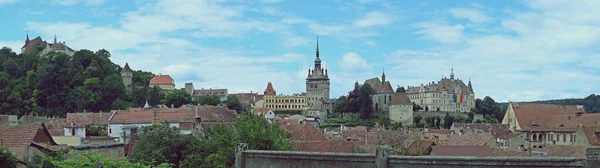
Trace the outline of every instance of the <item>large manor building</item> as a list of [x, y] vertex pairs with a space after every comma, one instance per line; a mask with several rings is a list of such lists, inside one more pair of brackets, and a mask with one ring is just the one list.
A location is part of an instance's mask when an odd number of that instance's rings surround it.
[[25, 54], [27, 53], [36, 52], [41, 56], [53, 51], [57, 52], [61, 52], [66, 54], [70, 56], [73, 56], [75, 52], [76, 51], [67, 46], [65, 42], [61, 42], [57, 41], [56, 36], [54, 36], [54, 41], [52, 42], [43, 41], [39, 36], [35, 38], [32, 40], [29, 39], [28, 34], [26, 36], [26, 40], [24, 45], [21, 49], [21, 53]]
[[475, 108], [475, 96], [470, 79], [467, 86], [461, 79], [456, 78], [455, 80], [453, 70], [449, 78], [444, 77], [438, 82], [432, 82], [425, 85], [421, 83], [421, 86], [409, 86], [406, 92], [409, 97], [411, 102], [419, 106], [424, 110], [427, 108], [430, 111], [455, 112], [460, 112], [465, 113], [470, 111], [470, 109]]
[[276, 92], [273, 87], [271, 82], [269, 82], [264, 92], [264, 104], [263, 106], [271, 109], [275, 111], [296, 110], [305, 110], [307, 106], [307, 98], [306, 93], [297, 94], [289, 95], [277, 95]]

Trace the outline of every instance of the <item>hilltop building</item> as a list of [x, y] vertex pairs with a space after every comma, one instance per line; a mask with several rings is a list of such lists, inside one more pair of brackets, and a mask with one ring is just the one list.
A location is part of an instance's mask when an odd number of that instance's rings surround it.
[[470, 79], [467, 86], [462, 80], [454, 78], [453, 69], [449, 78], [443, 78], [438, 82], [432, 82], [425, 85], [421, 84], [421, 86], [409, 86], [406, 92], [413, 103], [423, 108], [423, 110], [427, 107], [428, 111], [459, 112], [466, 113], [470, 111], [470, 109], [475, 108], [475, 95]]
[[198, 98], [199, 97], [205, 95], [215, 95], [218, 97], [219, 97], [220, 102], [223, 103], [226, 101], [229, 94], [228, 93], [228, 89], [213, 89], [211, 88], [207, 89], [203, 88], [196, 90], [193, 84], [194, 83], [185, 83], [185, 88], [183, 88], [187, 93], [191, 95], [193, 100], [197, 100]]
[[176, 90], [174, 80], [169, 75], [165, 75], [159, 74], [160, 75], [156, 75], [152, 78], [151, 79], [149, 83], [149, 87], [152, 88], [155, 86], [158, 86], [161, 90], [166, 91], [172, 91]]
[[391, 102], [391, 96], [395, 93], [392, 87], [390, 82], [386, 80], [385, 72], [383, 72], [382, 75], [381, 80], [377, 77], [369, 79], [364, 82], [364, 84], [369, 84], [375, 91], [375, 92], [371, 97], [373, 104], [373, 108], [375, 112], [374, 114], [377, 118], [378, 117], [389, 112], [389, 106]]
[[406, 93], [394, 93], [390, 96], [389, 105], [389, 116], [390, 120], [396, 122], [400, 122], [407, 125], [412, 125], [413, 123], [413, 106], [408, 97]]
[[275, 111], [288, 110], [305, 110], [307, 107], [307, 95], [308, 94], [304, 93], [289, 95], [276, 95], [276, 92], [273, 87], [271, 82], [269, 82], [264, 92], [264, 103], [263, 107], [269, 108]]
[[319, 53], [318, 36], [317, 38], [316, 57], [314, 61], [314, 66], [312, 70], [309, 67], [308, 74], [306, 81], [306, 96], [308, 100], [308, 106], [311, 107], [317, 104], [323, 104], [323, 101], [328, 101], [330, 93], [330, 80], [328, 77], [327, 69], [322, 67]]
[[129, 66], [127, 62], [125, 66], [121, 71], [121, 75], [124, 85], [126, 88], [127, 92], [132, 92], [133, 88], [132, 79], [133, 75], [133, 71]]
[[54, 37], [54, 41], [51, 43], [42, 40], [39, 36], [30, 41], [28, 34], [27, 33], [24, 46], [21, 49], [21, 53], [25, 54], [27, 53], [36, 52], [41, 56], [53, 51], [57, 52], [61, 52], [66, 54], [70, 56], [73, 56], [75, 52], [76, 51], [67, 46], [65, 42], [58, 42], [56, 38], [56, 34]]

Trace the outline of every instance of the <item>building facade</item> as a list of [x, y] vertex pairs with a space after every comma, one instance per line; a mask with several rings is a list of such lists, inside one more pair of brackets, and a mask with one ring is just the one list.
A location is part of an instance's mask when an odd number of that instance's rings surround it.
[[318, 36], [317, 38], [316, 57], [314, 61], [314, 66], [312, 70], [309, 67], [308, 74], [306, 81], [306, 96], [308, 100], [308, 106], [311, 107], [316, 104], [320, 103], [324, 100], [329, 100], [330, 88], [330, 80], [328, 77], [327, 68], [322, 67], [319, 53]]
[[161, 90], [166, 91], [172, 91], [176, 90], [174, 80], [169, 75], [165, 75], [159, 74], [160, 75], [156, 75], [150, 80], [149, 85], [149, 87], [152, 88], [155, 86], [159, 87]]
[[455, 80], [453, 70], [449, 78], [443, 78], [438, 82], [432, 82], [425, 85], [421, 84], [421, 86], [409, 86], [407, 89], [407, 93], [412, 103], [419, 105], [422, 109], [422, 111], [426, 109], [429, 111], [456, 112], [465, 113], [469, 112], [473, 108], [475, 108], [475, 96], [470, 79], [467, 86], [461, 79], [456, 78]]
[[364, 84], [369, 84], [375, 91], [375, 92], [371, 97], [374, 113], [372, 114], [376, 117], [378, 117], [389, 113], [390, 106], [391, 100], [391, 96], [395, 93], [389, 81], [386, 81], [385, 73], [382, 73], [381, 81], [378, 77], [377, 77], [366, 80]]
[[405, 93], [395, 93], [391, 95], [389, 103], [389, 117], [391, 121], [404, 123], [402, 124], [404, 125], [412, 125], [413, 123], [413, 106], [408, 97]]
[[120, 73], [125, 87], [126, 87], [127, 92], [132, 92], [133, 88], [132, 79], [133, 75], [133, 71], [129, 66], [127, 62], [125, 66]]
[[76, 51], [67, 46], [65, 42], [58, 42], [56, 38], [56, 36], [54, 36], [54, 41], [51, 43], [42, 40], [41, 37], [34, 38], [33, 40], [30, 40], [27, 33], [26, 38], [26, 40], [24, 45], [21, 49], [21, 53], [26, 54], [24, 53], [36, 52], [41, 56], [53, 51], [57, 52], [61, 52], [66, 54], [70, 56], [73, 56], [75, 52]]
[[276, 91], [274, 90], [271, 82], [269, 82], [264, 92], [264, 98], [263, 96], [264, 102], [263, 107], [269, 108], [275, 111], [288, 110], [303, 110], [307, 109], [307, 94], [305, 93], [289, 95], [276, 95]]
[[223, 103], [227, 100], [228, 94], [228, 90], [226, 89], [213, 89], [211, 88], [207, 89], [201, 88], [201, 89], [193, 91], [192, 97], [195, 101], [198, 97], [205, 95], [215, 95], [218, 97], [219, 97], [220, 102]]

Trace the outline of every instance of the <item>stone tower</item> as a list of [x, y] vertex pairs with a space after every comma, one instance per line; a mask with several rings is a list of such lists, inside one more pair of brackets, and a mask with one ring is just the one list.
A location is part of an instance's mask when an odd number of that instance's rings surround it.
[[133, 88], [132, 83], [133, 72], [129, 66], [127, 62], [125, 66], [123, 69], [122, 68], [121, 75], [122, 79], [127, 91], [127, 92], [131, 92]]
[[327, 69], [322, 67], [320, 57], [319, 55], [318, 36], [317, 37], [316, 57], [314, 62], [314, 66], [312, 70], [309, 68], [308, 72], [308, 76], [306, 80], [306, 89], [308, 102], [308, 106], [311, 107], [316, 104], [322, 104], [320, 102], [323, 100], [328, 100], [330, 91], [330, 80], [328, 77]]

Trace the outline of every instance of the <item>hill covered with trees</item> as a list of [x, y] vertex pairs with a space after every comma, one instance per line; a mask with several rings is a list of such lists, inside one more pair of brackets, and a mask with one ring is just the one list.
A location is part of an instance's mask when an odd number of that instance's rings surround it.
[[[584, 98], [572, 98], [566, 99], [546, 100], [537, 101], [525, 102], [526, 103], [532, 103], [549, 104], [553, 104], [574, 105], [584, 105], [584, 107], [587, 113], [596, 113], [600, 112], [600, 95], [599, 95], [592, 94]], [[505, 109], [508, 105], [508, 103], [501, 103], [501, 104]]]
[[142, 106], [147, 99], [154, 100], [153, 104], [158, 104], [162, 95], [153, 92], [158, 92], [157, 88], [148, 88], [148, 83], [153, 74], [149, 72], [135, 71], [133, 77], [134, 92], [127, 93], [120, 74], [122, 68], [110, 60], [110, 53], [104, 49], [94, 52], [85, 49], [76, 52], [72, 57], [61, 52], [52, 52], [40, 57], [37, 53], [17, 54], [9, 48], [3, 47], [0, 51], [0, 114], [14, 114], [20, 117], [24, 115], [31, 115], [53, 117], [65, 117], [67, 112], [80, 112], [84, 110], [96, 112], [101, 111], [108, 111], [112, 109], [126, 109], [133, 106], [138, 107]]

